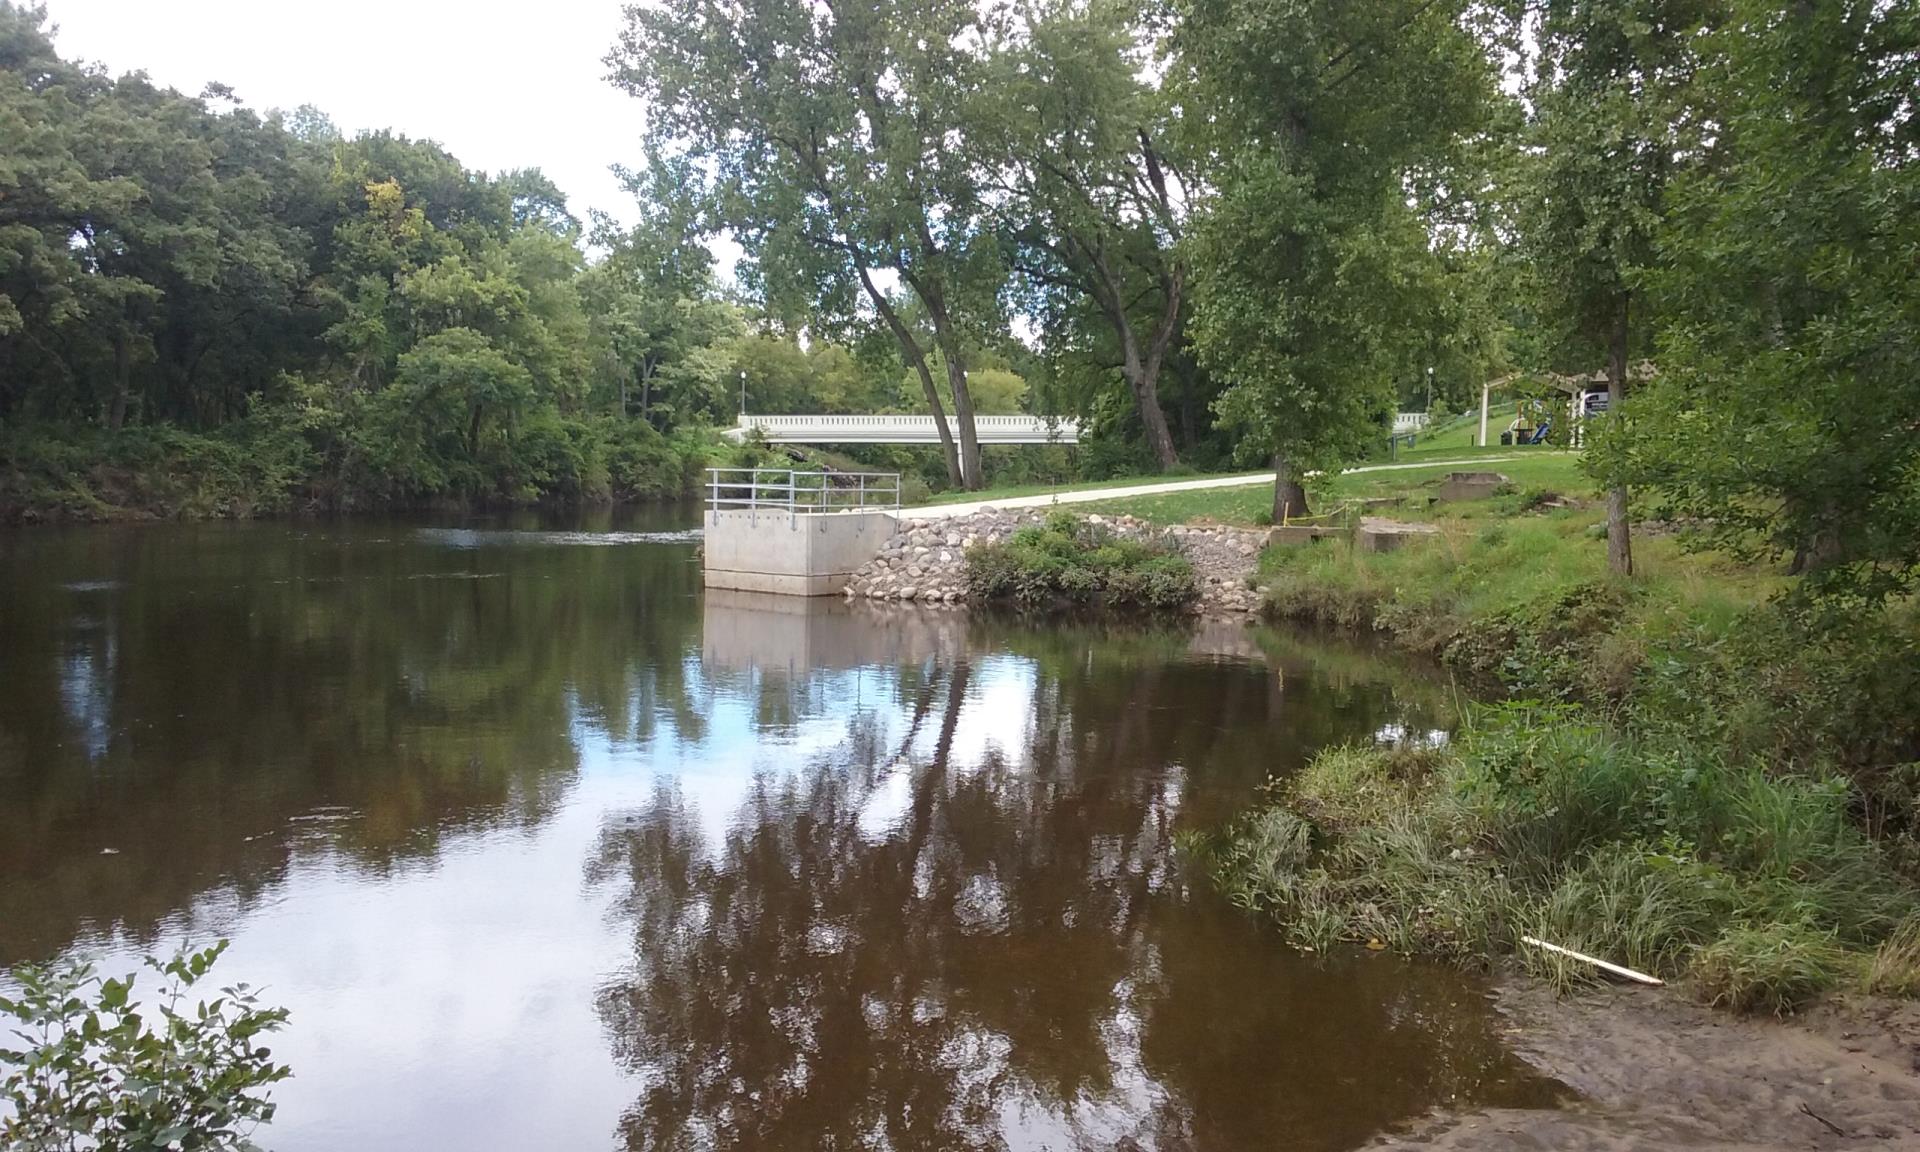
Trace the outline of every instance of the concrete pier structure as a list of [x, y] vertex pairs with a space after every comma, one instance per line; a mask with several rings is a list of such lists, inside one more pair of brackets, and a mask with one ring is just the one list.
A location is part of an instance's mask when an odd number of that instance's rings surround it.
[[704, 519], [703, 579], [707, 588], [801, 596], [839, 595], [855, 570], [873, 558], [896, 532], [899, 497], [898, 474], [853, 474], [760, 469], [710, 470], [708, 504]]

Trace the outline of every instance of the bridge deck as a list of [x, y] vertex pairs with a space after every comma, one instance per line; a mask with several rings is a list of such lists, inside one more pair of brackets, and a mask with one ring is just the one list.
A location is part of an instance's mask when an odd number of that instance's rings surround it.
[[[932, 415], [743, 415], [726, 435], [738, 441], [757, 428], [770, 443], [822, 443], [938, 444], [939, 438]], [[1069, 419], [1051, 421], [1041, 417], [1022, 415], [984, 415], [975, 417], [976, 436], [980, 444], [1078, 444], [1079, 423]]]

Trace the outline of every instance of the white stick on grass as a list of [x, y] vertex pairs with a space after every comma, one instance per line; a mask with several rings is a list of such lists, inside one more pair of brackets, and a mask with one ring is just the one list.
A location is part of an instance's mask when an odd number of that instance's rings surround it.
[[1664, 986], [1664, 981], [1650, 975], [1529, 936], [1521, 936], [1524, 943], [1581, 961], [1627, 979], [1654, 986]]

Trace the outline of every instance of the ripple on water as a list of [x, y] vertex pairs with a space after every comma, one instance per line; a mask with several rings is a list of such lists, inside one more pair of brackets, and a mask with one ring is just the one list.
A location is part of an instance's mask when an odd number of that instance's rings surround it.
[[416, 533], [422, 541], [453, 548], [552, 546], [612, 546], [617, 545], [698, 543], [704, 534], [700, 528], [672, 531], [611, 531], [607, 532], [422, 528]]

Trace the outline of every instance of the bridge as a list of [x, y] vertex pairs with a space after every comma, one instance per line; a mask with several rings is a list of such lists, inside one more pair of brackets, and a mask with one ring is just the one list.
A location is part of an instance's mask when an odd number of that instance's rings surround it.
[[[938, 444], [939, 436], [932, 415], [742, 415], [724, 434], [738, 443], [756, 429], [771, 443], [849, 444]], [[977, 415], [974, 420], [977, 439], [981, 445], [1029, 444], [1078, 444], [1080, 432], [1078, 421], [1026, 415]]]

